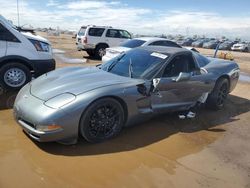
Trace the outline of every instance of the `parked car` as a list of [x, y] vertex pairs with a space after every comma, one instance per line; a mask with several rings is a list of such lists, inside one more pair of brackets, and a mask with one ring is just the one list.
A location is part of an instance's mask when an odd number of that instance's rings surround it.
[[189, 38], [182, 40], [177, 43], [178, 45], [183, 46], [191, 46], [194, 41], [193, 39]]
[[106, 49], [106, 53], [102, 58], [102, 62], [104, 63], [113, 58], [117, 56], [122, 53], [134, 48], [141, 46], [159, 46], [174, 47], [181, 48], [181, 46], [170, 40], [168, 40], [163, 38], [151, 37], [140, 37], [142, 38], [138, 38], [132, 39], [121, 44], [120, 46]]
[[95, 56], [100, 59], [105, 55], [105, 49], [111, 47], [117, 46], [121, 43], [131, 39], [131, 35], [128, 31], [114, 28], [110, 27], [96, 26], [82, 26], [77, 35], [76, 40], [77, 49], [79, 50], [83, 50], [87, 52], [89, 56]]
[[217, 40], [210, 40], [210, 41], [203, 43], [203, 48], [210, 49], [216, 49], [217, 46], [220, 42]]
[[90, 142], [100, 142], [115, 136], [120, 132], [122, 128], [145, 120], [157, 114], [178, 111], [187, 110], [194, 106], [202, 97], [203, 103], [207, 100], [207, 105], [211, 108], [216, 110], [223, 108], [227, 96], [236, 86], [239, 76], [239, 66], [233, 61], [227, 61], [203, 56], [198, 53], [182, 48], [152, 46], [140, 47], [128, 51], [98, 67], [71, 67], [59, 69], [44, 75], [34, 80], [21, 89], [17, 96], [14, 106], [14, 115], [16, 120], [27, 134], [35, 140], [40, 142], [57, 141], [69, 143], [76, 143], [79, 134]]
[[198, 39], [198, 40], [193, 42], [191, 46], [194, 47], [202, 47], [204, 43], [209, 41], [209, 39]]
[[32, 77], [37, 77], [43, 74], [55, 69], [55, 62], [52, 55], [52, 51], [51, 46], [48, 40], [39, 36], [32, 34], [28, 32], [20, 32], [19, 30], [3, 17], [0, 14], [0, 85], [8, 89], [19, 89], [22, 87], [32, 79]]
[[231, 41], [226, 41], [222, 43], [221, 43], [219, 47], [219, 50], [231, 50], [231, 48], [235, 43]]
[[234, 44], [231, 49], [231, 50], [235, 51], [248, 52], [249, 52], [250, 48], [250, 43], [246, 42], [239, 42], [241, 43]]

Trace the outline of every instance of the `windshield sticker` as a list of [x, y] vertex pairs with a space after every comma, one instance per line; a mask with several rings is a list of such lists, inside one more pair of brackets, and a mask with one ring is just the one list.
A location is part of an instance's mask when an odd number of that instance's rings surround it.
[[150, 55], [156, 57], [163, 59], [166, 59], [168, 56], [167, 55], [155, 52], [154, 52]]

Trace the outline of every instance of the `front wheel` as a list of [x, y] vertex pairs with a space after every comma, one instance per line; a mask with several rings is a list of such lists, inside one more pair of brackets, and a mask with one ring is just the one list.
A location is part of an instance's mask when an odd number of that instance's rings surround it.
[[226, 78], [222, 78], [217, 81], [213, 90], [209, 95], [207, 101], [207, 106], [211, 109], [215, 110], [219, 110], [223, 108], [228, 95], [229, 89], [229, 83], [227, 79]]
[[100, 142], [113, 137], [117, 135], [121, 130], [123, 126], [124, 122], [124, 111], [122, 105], [116, 100], [112, 98], [104, 98], [98, 100], [91, 104], [83, 114], [81, 120], [80, 119], [79, 131], [82, 136], [88, 141], [93, 143]]
[[21, 88], [27, 83], [31, 80], [31, 73], [29, 69], [24, 65], [20, 63], [7, 63], [7, 64], [1, 67], [0, 70], [0, 83], [2, 83], [3, 87], [5, 87], [7, 89], [19, 89]]

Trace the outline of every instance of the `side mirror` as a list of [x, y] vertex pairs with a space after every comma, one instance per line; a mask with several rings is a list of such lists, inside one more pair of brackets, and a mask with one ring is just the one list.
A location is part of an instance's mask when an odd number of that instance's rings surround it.
[[177, 82], [190, 80], [191, 76], [191, 73], [187, 73], [181, 72], [178, 77], [173, 79], [173, 81]]
[[156, 92], [157, 90], [157, 88], [159, 84], [161, 79], [159, 78], [154, 78], [153, 81], [152, 86], [153, 84], [153, 92]]

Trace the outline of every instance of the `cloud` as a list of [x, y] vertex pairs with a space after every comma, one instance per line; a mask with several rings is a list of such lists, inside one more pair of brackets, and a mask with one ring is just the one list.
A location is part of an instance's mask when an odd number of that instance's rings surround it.
[[[141, 8], [130, 6], [119, 1], [80, 0], [76, 1], [67, 1], [66, 3], [62, 4], [55, 0], [50, 0], [46, 3], [43, 3], [46, 8], [38, 8], [42, 2], [38, 2], [23, 0], [20, 3], [20, 18], [21, 24], [30, 24], [36, 27], [55, 27], [59, 26], [64, 29], [73, 29], [78, 30], [83, 25], [93, 24], [96, 25], [108, 25], [129, 30], [130, 32], [144, 34], [201, 34], [199, 35], [205, 34], [208, 36], [214, 36], [227, 35], [231, 37], [246, 37], [250, 39], [250, 34], [249, 30], [250, 26], [250, 16], [242, 17], [237, 17], [237, 15], [233, 15], [230, 17], [225, 17], [220, 14], [215, 12], [170, 10], [167, 12], [163, 12], [158, 10]], [[1, 14], [17, 23], [16, 4], [16, 0], [10, 0], [7, 2], [4, 0], [0, 0], [1, 8]]]
[[58, 6], [59, 4], [60, 3], [54, 0], [49, 0], [46, 5], [47, 7], [54, 6]]

